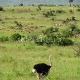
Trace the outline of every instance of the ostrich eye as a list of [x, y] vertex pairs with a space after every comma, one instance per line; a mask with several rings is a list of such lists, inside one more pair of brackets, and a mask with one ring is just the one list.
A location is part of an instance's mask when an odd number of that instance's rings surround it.
[[37, 71], [34, 69], [32, 69], [32, 72], [35, 73]]

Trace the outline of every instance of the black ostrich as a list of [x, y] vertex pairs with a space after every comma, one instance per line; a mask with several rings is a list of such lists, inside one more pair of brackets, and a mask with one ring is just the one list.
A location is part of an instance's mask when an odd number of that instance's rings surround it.
[[49, 57], [50, 65], [48, 65], [44, 63], [35, 64], [32, 71], [34, 74], [35, 72], [39, 75], [37, 75], [39, 80], [44, 77], [47, 76], [50, 69], [52, 65], [51, 58], [51, 54]]

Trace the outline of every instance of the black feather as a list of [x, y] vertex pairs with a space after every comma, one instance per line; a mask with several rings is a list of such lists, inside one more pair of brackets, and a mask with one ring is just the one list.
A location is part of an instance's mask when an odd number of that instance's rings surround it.
[[41, 74], [42, 72], [42, 75], [46, 75], [47, 77], [50, 67], [51, 69], [51, 66], [44, 63], [40, 63], [33, 66], [35, 67], [33, 67], [36, 71], [36, 72]]

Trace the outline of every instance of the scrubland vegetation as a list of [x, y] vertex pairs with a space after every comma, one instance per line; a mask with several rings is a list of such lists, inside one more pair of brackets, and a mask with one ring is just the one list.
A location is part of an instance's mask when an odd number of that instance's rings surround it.
[[52, 60], [53, 64], [49, 74], [44, 80], [79, 80], [80, 78], [80, 36], [80, 7], [79, 5], [73, 6], [57, 6], [49, 5], [51, 6], [45, 5], [40, 5], [36, 6], [32, 5], [34, 6], [8, 6], [0, 7], [0, 80], [15, 80], [13, 79], [20, 80], [37, 80], [37, 79], [36, 75], [32, 73], [32, 69], [33, 65], [37, 63], [42, 62], [49, 64], [48, 57], [51, 53], [52, 57]]

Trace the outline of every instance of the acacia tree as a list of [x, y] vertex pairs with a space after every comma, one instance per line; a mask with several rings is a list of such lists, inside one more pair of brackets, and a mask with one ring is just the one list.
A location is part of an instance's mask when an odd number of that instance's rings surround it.
[[73, 0], [69, 0], [70, 5], [71, 7], [71, 2], [73, 2]]

